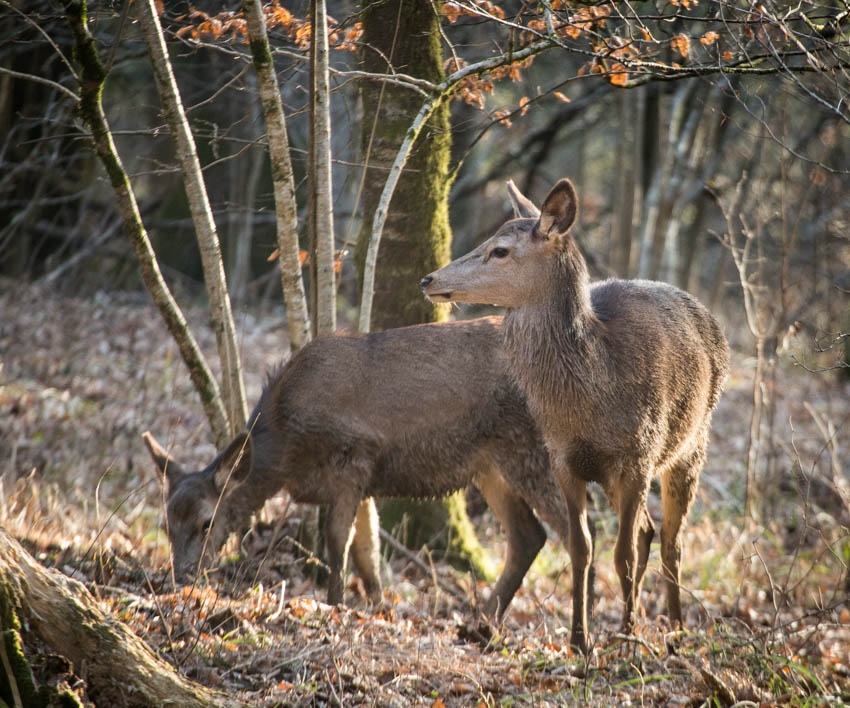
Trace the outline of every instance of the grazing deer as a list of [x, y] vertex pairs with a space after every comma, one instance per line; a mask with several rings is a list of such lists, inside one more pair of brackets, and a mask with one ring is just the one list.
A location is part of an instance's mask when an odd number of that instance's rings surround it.
[[704, 462], [712, 411], [717, 403], [728, 368], [728, 345], [716, 320], [699, 302], [684, 292], [664, 283], [610, 279], [590, 286], [586, 263], [570, 230], [577, 216], [577, 196], [571, 183], [564, 178], [553, 187], [539, 210], [508, 182], [515, 215], [481, 246], [421, 280], [424, 294], [436, 302], [490, 303], [508, 308], [503, 323], [503, 345], [511, 369], [526, 397], [550, 454], [552, 470], [563, 492], [570, 522], [569, 548], [573, 569], [573, 607], [572, 644], [586, 651], [587, 578], [591, 557], [586, 511], [586, 483], [599, 482], [620, 520], [614, 558], [625, 603], [622, 629], [631, 633], [653, 529], [644, 507], [653, 476], [660, 475], [662, 504], [661, 557], [667, 588], [667, 612], [672, 621], [682, 623], [679, 580], [683, 523], [696, 492], [700, 470]]
[[505, 530], [508, 548], [504, 569], [484, 609], [487, 615], [501, 616], [547, 537], [531, 506], [566, 543], [569, 526], [559, 488], [549, 471], [548, 455], [522, 395], [507, 372], [500, 348], [500, 318], [414, 326], [360, 336], [335, 335], [314, 340], [270, 377], [244, 431], [203, 472], [185, 472], [147, 432], [143, 438], [166, 482], [168, 531], [175, 574], [182, 580], [208, 564], [230, 534], [247, 524], [251, 514], [283, 487], [297, 502], [329, 505], [326, 536], [330, 568], [328, 602], [342, 603], [344, 567], [349, 548], [371, 600], [380, 598], [377, 518], [371, 497], [441, 497], [475, 483]]

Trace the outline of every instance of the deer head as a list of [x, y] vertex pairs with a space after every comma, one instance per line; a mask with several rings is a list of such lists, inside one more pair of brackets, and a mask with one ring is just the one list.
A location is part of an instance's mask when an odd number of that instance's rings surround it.
[[172, 564], [176, 580], [190, 580], [195, 573], [209, 566], [226, 541], [230, 532], [234, 530], [229, 513], [231, 498], [250, 473], [253, 463], [253, 449], [250, 436], [246, 433], [238, 434], [224, 451], [205, 469], [199, 472], [186, 472], [155, 439], [150, 432], [145, 432], [143, 438], [161, 476], [166, 494], [166, 521], [172, 556]]
[[493, 236], [471, 252], [421, 280], [422, 290], [430, 300], [442, 302], [488, 303], [511, 308], [534, 303], [546, 299], [553, 260], [566, 250], [576, 247], [568, 233], [577, 216], [577, 197], [572, 182], [563, 178], [550, 191], [539, 210], [519, 192], [511, 180], [507, 184], [515, 217], [504, 224]]

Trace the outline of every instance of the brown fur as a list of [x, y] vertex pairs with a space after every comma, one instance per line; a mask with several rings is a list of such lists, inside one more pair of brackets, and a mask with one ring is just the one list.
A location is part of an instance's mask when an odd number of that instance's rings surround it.
[[567, 179], [554, 186], [539, 211], [509, 183], [516, 216], [480, 247], [422, 280], [423, 292], [434, 300], [492, 303], [508, 307], [503, 326], [505, 352], [550, 452], [553, 471], [564, 494], [571, 522], [570, 551], [574, 571], [572, 643], [586, 649], [587, 575], [590, 563], [590, 544], [585, 509], [586, 482], [599, 482], [619, 517], [620, 527], [614, 556], [625, 602], [623, 628], [631, 632], [653, 530], [644, 506], [652, 477], [660, 474], [662, 498], [662, 562], [667, 584], [667, 606], [670, 619], [682, 623], [679, 584], [682, 526], [695, 494], [706, 451], [711, 416], [728, 369], [728, 346], [719, 325], [707, 310], [690, 295], [664, 283], [612, 279], [590, 286], [586, 264], [569, 230], [577, 216], [577, 195]]
[[484, 610], [489, 614], [502, 614], [545, 540], [545, 533], [531, 507], [566, 541], [569, 527], [557, 485], [548, 469], [548, 455], [521, 394], [509, 374], [500, 351], [500, 317], [466, 322], [415, 326], [361, 336], [331, 336], [313, 341], [270, 378], [248, 424], [249, 433], [240, 434], [203, 472], [184, 473], [148, 432], [144, 439], [167, 482], [167, 516], [175, 573], [182, 578], [210, 562], [230, 533], [244, 525], [264, 501], [283, 487], [298, 502], [329, 505], [327, 540], [331, 573], [327, 598], [334, 604], [342, 601], [344, 562], [350, 545], [355, 563], [373, 599], [379, 598], [377, 519], [371, 497], [441, 497], [475, 482], [506, 531], [508, 546], [505, 567]]

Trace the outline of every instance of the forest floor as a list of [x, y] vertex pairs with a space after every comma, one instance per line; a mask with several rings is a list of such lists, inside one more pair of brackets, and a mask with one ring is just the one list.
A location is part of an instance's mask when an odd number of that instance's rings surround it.
[[[271, 501], [240, 556], [233, 541], [230, 559], [212, 584], [174, 589], [169, 580], [168, 544], [163, 531], [162, 491], [140, 436], [149, 428], [189, 467], [201, 468], [214, 456], [205, 422], [178, 353], [153, 307], [141, 298], [107, 295], [82, 300], [0, 283], [0, 523], [44, 564], [84, 582], [105, 610], [121, 620], [188, 677], [231, 696], [235, 705], [337, 705], [438, 706], [553, 704], [697, 706], [850, 704], [850, 626], [846, 478], [840, 455], [850, 446], [850, 385], [833, 373], [814, 374], [781, 359], [774, 381], [765, 385], [776, 414], [765, 417], [758, 523], [743, 517], [744, 476], [754, 362], [739, 352], [713, 427], [709, 458], [684, 541], [685, 629], [675, 631], [666, 620], [656, 537], [642, 600], [645, 612], [632, 637], [617, 634], [622, 603], [612, 559], [615, 518], [603, 503], [597, 515], [596, 594], [590, 655], [578, 656], [569, 649], [570, 575], [568, 555], [558, 542], [547, 543], [490, 643], [483, 646], [467, 638], [470, 609], [488, 586], [421, 551], [415, 554], [429, 569], [390, 548], [384, 550], [385, 603], [375, 610], [361, 602], [356, 579], [349, 584], [346, 609], [323, 604], [324, 589], [312, 582], [312, 567], [288, 536], [313, 512], [281, 498]], [[257, 400], [266, 370], [287, 352], [281, 316], [238, 315], [249, 402]], [[504, 551], [503, 536], [487, 510], [473, 517], [481, 541], [496, 560]], [[195, 332], [211, 361], [215, 345], [208, 327]], [[43, 663], [37, 644], [24, 638], [37, 671]], [[84, 702], [89, 702], [85, 681], [71, 682]], [[206, 322], [204, 311], [189, 311], [191, 322]], [[653, 493], [649, 510], [659, 519], [659, 499]]]

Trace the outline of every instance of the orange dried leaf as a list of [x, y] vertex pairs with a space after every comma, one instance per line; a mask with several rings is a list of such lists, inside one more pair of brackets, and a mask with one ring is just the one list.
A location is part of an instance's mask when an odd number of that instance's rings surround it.
[[279, 249], [275, 248], [272, 252], [267, 258], [267, 262], [272, 262], [278, 258], [280, 253]]
[[719, 34], [714, 31], [708, 31], [700, 38], [699, 42], [705, 46], [709, 46], [715, 43], [719, 38]]
[[438, 699], [437, 697], [433, 703], [432, 702], [431, 708], [446, 708], [445, 705], [442, 700], [438, 697]]
[[554, 91], [553, 94], [557, 99], [565, 103], [570, 103], [571, 99], [562, 93], [558, 91]]
[[815, 187], [823, 187], [827, 182], [827, 176], [825, 171], [817, 165], [809, 171], [809, 180]]
[[628, 75], [626, 67], [618, 62], [612, 65], [609, 80], [611, 84], [618, 86], [625, 86], [628, 81]]
[[523, 116], [527, 113], [528, 108], [529, 100], [525, 95], [519, 101], [520, 114]]
[[671, 39], [671, 44], [679, 53], [683, 58], [687, 58], [690, 45], [690, 39], [686, 34], [679, 33]]
[[511, 127], [512, 123], [509, 117], [510, 114], [509, 111], [500, 109], [493, 112], [492, 116], [494, 120], [500, 123], [506, 127]]
[[450, 2], [446, 2], [443, 7], [443, 13], [449, 21], [451, 23], [456, 22], [459, 17], [461, 13], [461, 8]]
[[729, 50], [727, 50], [723, 52], [722, 56], [723, 60], [727, 61], [731, 61], [733, 58], [733, 53]]

